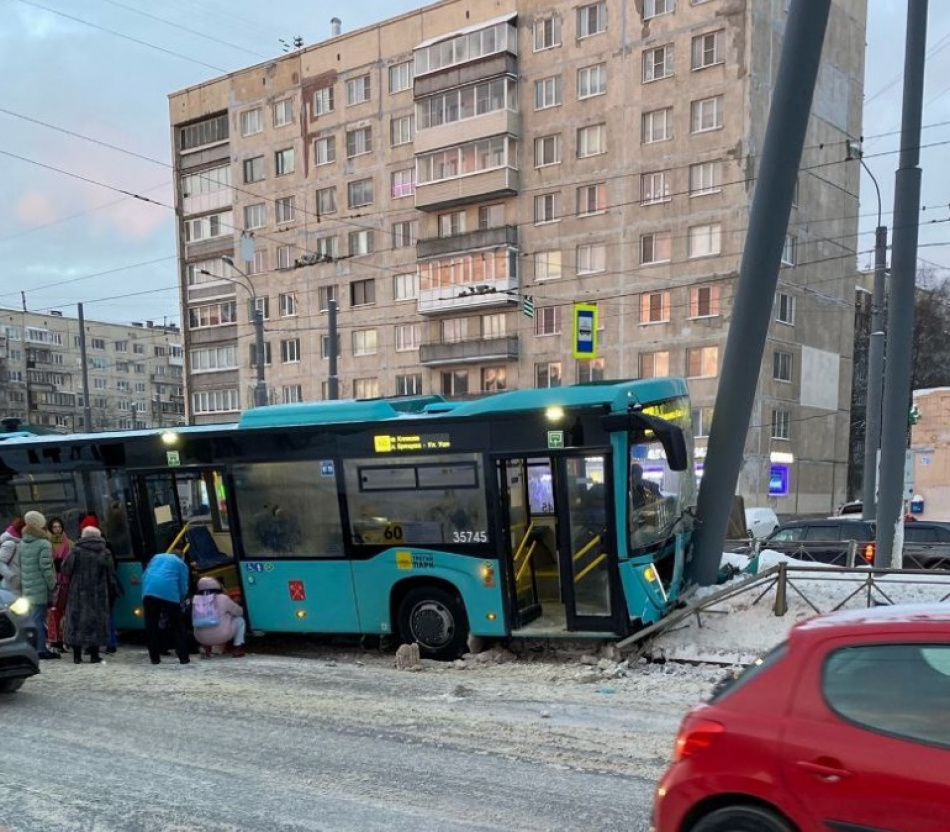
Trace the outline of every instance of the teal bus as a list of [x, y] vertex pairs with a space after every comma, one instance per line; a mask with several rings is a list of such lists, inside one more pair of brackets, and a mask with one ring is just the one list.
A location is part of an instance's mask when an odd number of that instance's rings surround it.
[[62, 519], [73, 536], [83, 515], [95, 513], [116, 557], [123, 593], [114, 612], [120, 629], [142, 628], [140, 574], [152, 553], [181, 551], [196, 575], [215, 574], [244, 605], [253, 632], [373, 634], [419, 644], [423, 655], [442, 658], [460, 656], [470, 635], [494, 638], [621, 637], [662, 617], [684, 592], [684, 566], [689, 556], [695, 493], [687, 384], [679, 378], [657, 378], [505, 392], [467, 401], [446, 401], [437, 396], [274, 405], [246, 411], [238, 423], [65, 436], [13, 436], [0, 443], [0, 511], [7, 519], [32, 508]]

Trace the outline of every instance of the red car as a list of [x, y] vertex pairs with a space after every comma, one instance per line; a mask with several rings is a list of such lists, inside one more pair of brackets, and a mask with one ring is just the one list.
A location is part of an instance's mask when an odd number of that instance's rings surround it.
[[654, 809], [654, 832], [948, 832], [950, 828], [950, 604], [881, 607], [820, 616], [793, 627], [788, 640], [738, 676], [719, 684], [709, 703], [694, 708], [684, 719], [676, 743], [674, 761], [658, 786]]

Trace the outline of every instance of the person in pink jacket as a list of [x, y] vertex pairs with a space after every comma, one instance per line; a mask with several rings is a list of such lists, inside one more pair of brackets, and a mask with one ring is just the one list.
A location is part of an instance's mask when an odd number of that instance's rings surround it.
[[[211, 658], [214, 646], [225, 647], [228, 642], [232, 642], [231, 655], [236, 658], [246, 655], [244, 647], [246, 628], [246, 622], [243, 616], [243, 609], [224, 593], [222, 586], [215, 578], [205, 576], [198, 581], [196, 594], [192, 602], [194, 633], [196, 639], [203, 647], [203, 658]], [[216, 615], [209, 616], [207, 611], [212, 602]], [[209, 625], [207, 622], [216, 618], [216, 622]]]

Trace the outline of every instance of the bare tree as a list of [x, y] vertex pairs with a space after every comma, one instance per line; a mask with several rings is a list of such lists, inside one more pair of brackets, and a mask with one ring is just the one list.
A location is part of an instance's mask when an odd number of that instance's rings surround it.
[[915, 321], [912, 352], [912, 389], [950, 386], [950, 280], [918, 279], [915, 306]]

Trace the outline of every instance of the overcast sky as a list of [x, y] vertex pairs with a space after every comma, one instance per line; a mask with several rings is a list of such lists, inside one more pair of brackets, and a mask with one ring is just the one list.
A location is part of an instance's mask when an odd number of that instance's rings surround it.
[[[348, 31], [423, 5], [415, 0], [374, 0], [356, 5], [288, 0], [70, 0], [0, 0], [0, 161], [0, 306], [20, 306], [22, 290], [31, 310], [59, 309], [74, 316], [76, 302], [85, 302], [88, 318], [113, 321], [152, 320], [179, 323], [176, 281], [174, 214], [170, 164], [167, 93], [281, 54], [282, 44], [300, 34], [309, 45], [329, 36], [329, 19], [337, 13]], [[865, 119], [865, 158], [881, 186], [885, 226], [890, 224], [900, 122], [901, 76], [906, 0], [869, 0]], [[924, 116], [921, 257], [940, 266], [949, 266], [950, 166], [946, 164], [950, 130], [950, 2], [930, 2], [929, 51]], [[877, 205], [873, 187], [865, 174], [862, 183], [860, 252], [872, 248]], [[67, 130], [139, 154], [131, 156], [68, 134]], [[861, 253], [857, 265], [869, 265], [872, 257]]]

